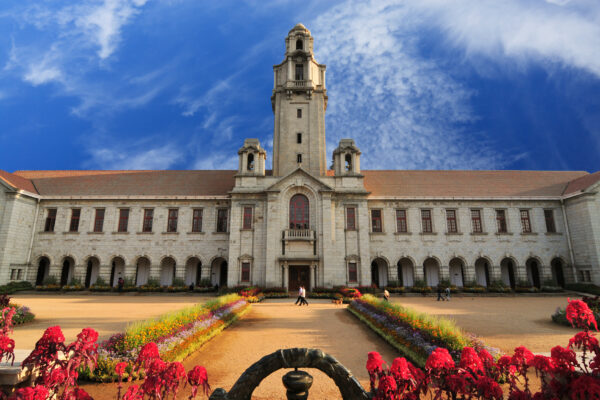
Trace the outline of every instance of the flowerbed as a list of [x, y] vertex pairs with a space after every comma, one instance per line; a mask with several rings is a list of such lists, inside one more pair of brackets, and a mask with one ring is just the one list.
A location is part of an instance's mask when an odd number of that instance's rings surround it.
[[[381, 300], [369, 295], [364, 296], [350, 303], [348, 310], [380, 335], [417, 365], [423, 367], [428, 357], [439, 347], [447, 349], [450, 353], [453, 359], [458, 360], [462, 349], [467, 346], [483, 349], [483, 344], [472, 335], [465, 334], [451, 321], [434, 317], [397, 305]], [[492, 354], [498, 355], [499, 351], [495, 349], [487, 348]]]
[[[598, 296], [593, 297], [583, 296], [581, 300], [587, 305], [593, 314], [597, 321], [600, 317], [600, 297]], [[571, 327], [572, 325], [569, 321], [566, 314], [566, 309], [558, 307], [556, 311], [551, 317], [552, 321], [558, 324]], [[593, 327], [590, 324], [589, 328]]]
[[[19, 305], [15, 303], [11, 303], [11, 299], [8, 295], [4, 294], [0, 296], [0, 309], [9, 309], [2, 318], [2, 324], [5, 324], [4, 319], [5, 318], [10, 315], [11, 319], [10, 326], [19, 325], [30, 322], [34, 320], [35, 316], [28, 307]], [[9, 314], [9, 310], [12, 310]]]
[[98, 366], [93, 372], [88, 369], [82, 370], [82, 376], [89, 380], [98, 381], [114, 381], [119, 377], [113, 370], [119, 362], [127, 363], [125, 373], [137, 378], [133, 366], [141, 347], [151, 342], [156, 342], [161, 358], [166, 361], [181, 361], [234, 322], [247, 311], [249, 305], [246, 300], [234, 294], [219, 297], [212, 301], [165, 315], [156, 319], [130, 325], [125, 332], [116, 334], [101, 344], [98, 350]]
[[308, 295], [309, 298], [318, 299], [343, 299], [343, 303], [349, 303], [356, 299], [360, 298], [362, 294], [360, 290], [356, 288], [346, 287], [322, 288], [317, 287], [312, 290]]

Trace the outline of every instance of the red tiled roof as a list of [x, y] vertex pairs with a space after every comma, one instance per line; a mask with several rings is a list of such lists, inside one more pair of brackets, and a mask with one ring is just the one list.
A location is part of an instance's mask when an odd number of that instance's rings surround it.
[[[497, 171], [363, 170], [365, 186], [372, 196], [385, 197], [479, 197], [483, 198], [504, 197], [556, 197], [581, 190], [600, 180], [600, 172], [592, 174], [582, 171]], [[17, 171], [12, 174], [0, 171], [0, 177], [9, 182], [13, 186], [45, 195], [70, 196], [120, 195], [195, 196], [227, 195], [234, 185], [235, 170], [195, 170], [175, 171], [171, 170], [153, 171], [129, 170], [131, 171]], [[330, 170], [326, 176], [331, 176]]]
[[600, 171], [591, 174], [585, 175], [570, 182], [564, 192], [565, 196], [566, 195], [582, 191], [586, 189], [599, 181], [600, 181]]
[[237, 171], [229, 170], [191, 170], [179, 171], [171, 170], [151, 171], [131, 170], [129, 171], [17, 171], [13, 174], [33, 180], [40, 194], [44, 195], [65, 196], [92, 196], [115, 195], [129, 196], [142, 195], [166, 196], [170, 195], [187, 196], [203, 196], [226, 195], [233, 187], [235, 182], [234, 177]]
[[411, 197], [528, 197], [561, 196], [570, 181], [590, 174], [580, 171], [460, 171], [454, 170], [446, 171], [424, 170], [362, 170], [365, 177], [365, 186], [372, 196]]
[[36, 189], [32, 182], [28, 179], [15, 174], [0, 170], [0, 179], [4, 181], [13, 187], [20, 190], [24, 190], [34, 194], [38, 194]]

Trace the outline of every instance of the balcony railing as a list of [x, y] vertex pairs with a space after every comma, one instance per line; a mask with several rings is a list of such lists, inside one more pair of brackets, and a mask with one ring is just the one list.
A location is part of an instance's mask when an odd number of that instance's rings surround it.
[[315, 240], [315, 231], [311, 229], [286, 229], [284, 232], [284, 240]]
[[297, 88], [307, 88], [312, 87], [312, 81], [308, 80], [290, 80], [292, 81], [288, 81], [288, 86], [294, 87]]

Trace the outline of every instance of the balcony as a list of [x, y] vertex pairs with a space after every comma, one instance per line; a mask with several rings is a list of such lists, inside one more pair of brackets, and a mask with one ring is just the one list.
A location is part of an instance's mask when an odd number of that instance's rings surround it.
[[288, 88], [307, 89], [311, 89], [313, 86], [312, 81], [308, 80], [290, 80], [286, 83]]
[[283, 233], [283, 241], [314, 241], [316, 238], [316, 232], [311, 229], [286, 229]]

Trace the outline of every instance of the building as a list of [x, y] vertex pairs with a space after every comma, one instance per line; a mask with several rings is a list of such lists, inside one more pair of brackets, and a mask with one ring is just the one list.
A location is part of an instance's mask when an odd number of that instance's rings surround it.
[[264, 169], [267, 155], [257, 139], [246, 139], [239, 151], [239, 163], [237, 171], [22, 171], [0, 173], [0, 283], [24, 279], [40, 284], [51, 274], [65, 285], [74, 278], [89, 287], [100, 277], [114, 286], [121, 275], [141, 286], [153, 278], [168, 286], [176, 280], [191, 284], [207, 278], [219, 285], [287, 286], [292, 290], [304, 283], [308, 287], [342, 285], [384, 285], [393, 280], [408, 287], [421, 280], [432, 286], [445, 279], [459, 286], [476, 283], [486, 286], [497, 280], [513, 286], [525, 280], [537, 286], [577, 281], [600, 283], [600, 172], [557, 171], [448, 171], [360, 170], [361, 153], [353, 139], [343, 139], [333, 153], [333, 167], [329, 170], [325, 144], [325, 115], [327, 106], [326, 67], [314, 59], [312, 34], [300, 23], [287, 34], [284, 61], [274, 67], [274, 87], [271, 99], [274, 115], [273, 170]]

